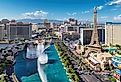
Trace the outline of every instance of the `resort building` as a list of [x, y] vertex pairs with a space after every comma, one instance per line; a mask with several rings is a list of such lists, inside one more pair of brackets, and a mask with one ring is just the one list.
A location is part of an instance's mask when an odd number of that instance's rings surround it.
[[77, 20], [73, 18], [69, 18], [68, 20], [64, 21], [64, 24], [68, 25], [69, 24], [73, 26], [74, 25], [78, 25], [78, 21]]
[[[80, 40], [82, 44], [82, 45], [86, 45], [90, 43], [93, 30], [93, 28], [89, 27], [91, 28], [80, 28]], [[105, 42], [105, 30], [104, 25], [101, 25], [101, 26], [97, 28], [98, 34], [99, 43], [102, 44], [106, 43]]]
[[5, 25], [0, 23], [0, 40], [3, 40], [4, 38], [4, 29]]
[[97, 25], [97, 11], [95, 7], [94, 10], [94, 20], [93, 18], [94, 22], [92, 35], [91, 33], [88, 35], [91, 35], [90, 44], [85, 46], [85, 49], [84, 54], [85, 60], [90, 66], [92, 68], [95, 70], [99, 71], [107, 69], [106, 68], [106, 66], [109, 66], [111, 60], [111, 56], [112, 57], [110, 53], [104, 52], [102, 52], [102, 47], [100, 46], [99, 37]]
[[0, 22], [0, 36], [1, 36], [0, 40], [7, 39], [7, 25], [6, 24], [10, 22], [8, 19], [2, 19]]
[[[82, 24], [84, 25], [75, 25], [68, 24], [64, 25], [61, 25], [60, 28], [60, 34], [63, 34], [59, 36], [61, 36], [61, 39], [69, 38], [70, 36], [68, 35], [72, 35], [76, 34], [77, 36], [72, 37], [77, 39], [76, 40], [78, 39], [79, 40], [80, 40], [82, 45], [88, 45], [90, 43], [93, 30], [93, 25], [89, 24], [91, 25]], [[100, 44], [104, 44], [105, 42], [105, 24], [98, 24], [97, 26], [98, 34], [99, 38], [98, 36], [99, 42]]]
[[78, 29], [79, 31], [79, 26], [75, 25], [73, 25], [73, 26], [69, 24], [70, 25], [65, 25], [64, 28], [64, 32], [67, 32], [71, 34], [75, 32], [79, 32]]
[[38, 23], [36, 24], [32, 24], [32, 31], [37, 32], [35, 33], [39, 33], [43, 31], [46, 31], [46, 26], [44, 26], [44, 23]]
[[90, 66], [96, 70], [98, 70], [100, 68], [103, 70], [105, 70], [109, 68], [110, 65], [111, 67], [111, 61], [112, 55], [109, 53], [106, 52], [102, 53], [98, 53], [100, 54], [96, 53], [93, 53], [89, 54], [89, 56], [86, 60]]
[[32, 24], [32, 31], [36, 32], [37, 30], [38, 32], [38, 28], [37, 24]]
[[51, 25], [51, 23], [47, 20], [49, 19], [45, 19], [44, 22], [44, 27], [45, 25], [47, 29], [50, 29]]
[[22, 39], [31, 39], [32, 35], [32, 24], [30, 23], [17, 22], [14, 20], [8, 21], [10, 20], [4, 19], [2, 21], [1, 19], [0, 28], [0, 40], [7, 39], [7, 40]]
[[32, 33], [32, 24], [30, 23], [16, 22], [11, 23], [13, 22], [11, 22], [7, 24], [7, 32], [8, 40], [21, 39], [31, 39]]
[[108, 45], [113, 44], [111, 45], [121, 44], [121, 37], [120, 39], [121, 31], [121, 23], [107, 22], [106, 21], [105, 28], [105, 44]]

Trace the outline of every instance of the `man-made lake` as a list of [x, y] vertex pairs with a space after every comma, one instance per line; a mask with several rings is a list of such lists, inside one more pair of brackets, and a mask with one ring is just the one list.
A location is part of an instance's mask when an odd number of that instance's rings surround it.
[[[19, 81], [26, 82], [41, 82], [40, 77], [39, 79], [39, 75], [37, 69], [37, 59], [31, 60], [25, 59], [25, 51], [20, 51], [22, 52], [19, 52], [17, 57], [16, 58], [16, 63], [14, 67], [15, 73], [17, 77], [19, 80]], [[48, 59], [48, 64], [44, 65], [44, 70], [47, 76], [48, 82], [69, 82], [68, 78], [62, 64], [60, 60], [57, 52], [54, 46], [55, 45], [51, 45], [46, 51], [46, 52], [48, 55], [49, 61]]]

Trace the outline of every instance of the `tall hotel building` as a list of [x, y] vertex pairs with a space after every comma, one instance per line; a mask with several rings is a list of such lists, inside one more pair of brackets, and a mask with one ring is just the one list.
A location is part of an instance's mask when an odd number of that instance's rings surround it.
[[[93, 30], [93, 28], [80, 28], [80, 40], [83, 45], [86, 45], [90, 43]], [[105, 30], [103, 26], [97, 28], [98, 34], [99, 39], [98, 37], [99, 40], [99, 43], [102, 44], [106, 43], [105, 42]]]
[[10, 40], [19, 39], [31, 39], [32, 35], [32, 24], [30, 23], [16, 22], [15, 20], [11, 20], [13, 21], [10, 21], [6, 23], [1, 22], [0, 26], [0, 30], [2, 34], [0, 34], [0, 38], [1, 40], [4, 39]]
[[[64, 30], [65, 34], [66, 33], [72, 34], [75, 33], [79, 34], [81, 43], [82, 45], [86, 45], [90, 43], [93, 30], [93, 26], [85, 26], [81, 25], [79, 26], [76, 25], [74, 26], [75, 25], [71, 26], [67, 25], [69, 26], [66, 25], [63, 30]], [[105, 42], [105, 24], [101, 24], [97, 25], [98, 29], [97, 27], [98, 33], [99, 38], [97, 39], [99, 39], [99, 43], [102, 44], [106, 43]], [[78, 36], [73, 37], [75, 38]]]
[[3, 40], [4, 38], [4, 26], [5, 28], [4, 24], [0, 24], [0, 40]]
[[106, 22], [105, 27], [105, 44], [107, 45], [114, 44], [112, 45], [121, 44], [121, 23], [120, 23]]

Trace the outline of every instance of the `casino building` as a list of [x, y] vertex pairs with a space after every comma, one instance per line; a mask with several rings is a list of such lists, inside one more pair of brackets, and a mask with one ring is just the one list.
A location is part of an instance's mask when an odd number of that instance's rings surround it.
[[13, 20], [9, 21], [8, 19], [2, 19], [0, 22], [0, 40], [6, 39], [7, 40], [23, 39], [28, 39], [26, 40], [31, 39], [32, 35], [32, 24], [31, 23], [19, 22], [15, 21], [17, 20]]

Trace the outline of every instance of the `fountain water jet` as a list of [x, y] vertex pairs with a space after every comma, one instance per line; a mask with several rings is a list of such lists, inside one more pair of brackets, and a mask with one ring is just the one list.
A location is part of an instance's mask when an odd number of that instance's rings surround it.
[[27, 46], [27, 51], [26, 58], [30, 59], [34, 59], [37, 58], [36, 53], [36, 48], [32, 45], [34, 44], [29, 44], [28, 48]]
[[37, 53], [38, 58], [37, 62], [38, 70], [39, 75], [42, 82], [47, 82], [47, 78], [45, 73], [44, 72], [44, 68], [43, 70], [44, 63], [45, 65], [48, 61], [48, 58], [47, 54], [44, 53], [44, 50], [48, 47], [44, 48], [44, 42], [41, 42], [37, 41], [39, 42], [37, 46], [36, 55]]

